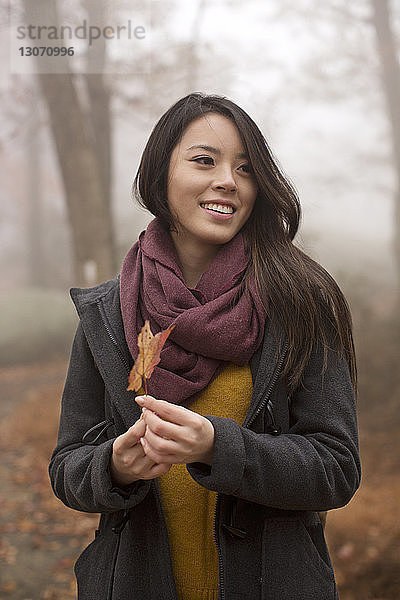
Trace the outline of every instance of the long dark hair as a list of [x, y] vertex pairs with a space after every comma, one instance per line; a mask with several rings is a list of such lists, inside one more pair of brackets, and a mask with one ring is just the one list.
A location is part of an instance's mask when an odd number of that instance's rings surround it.
[[329, 347], [346, 357], [355, 392], [357, 387], [357, 373], [350, 312], [347, 302], [336, 282], [325, 269], [292, 243], [298, 230], [301, 214], [300, 202], [293, 186], [280, 168], [259, 128], [243, 109], [225, 97], [198, 93], [191, 93], [178, 101], [166, 111], [154, 127], [143, 153], [133, 186], [133, 194], [139, 203], [162, 221], [166, 228], [174, 227], [167, 201], [168, 172], [171, 154], [189, 124], [196, 119], [208, 113], [217, 113], [227, 117], [236, 125], [248, 156], [249, 162], [258, 186], [257, 198], [251, 215], [243, 230], [251, 256], [241, 289], [246, 291], [250, 278], [254, 279], [265, 309], [276, 331], [285, 331], [288, 343], [288, 352], [283, 373], [289, 391], [293, 392], [301, 382], [303, 372], [315, 344], [322, 344], [324, 351], [323, 369], [325, 371]]

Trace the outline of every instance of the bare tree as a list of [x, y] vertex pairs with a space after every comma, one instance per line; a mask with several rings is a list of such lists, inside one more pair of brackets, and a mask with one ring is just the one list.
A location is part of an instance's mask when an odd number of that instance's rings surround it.
[[45, 259], [43, 249], [43, 238], [44, 234], [42, 197], [40, 191], [41, 185], [41, 164], [40, 141], [37, 124], [30, 118], [26, 133], [26, 147], [25, 147], [27, 162], [27, 192], [28, 208], [25, 228], [27, 244], [27, 271], [29, 284], [33, 286], [43, 286], [45, 282]]
[[[86, 81], [90, 109], [87, 114], [90, 121], [93, 147], [97, 157], [103, 189], [107, 198], [111, 199], [112, 168], [111, 135], [110, 100], [110, 93], [104, 78], [103, 71], [106, 59], [106, 39], [102, 37], [96, 41], [96, 46], [87, 56], [87, 72], [84, 77]], [[84, 4], [88, 15], [88, 19], [90, 23], [102, 22], [106, 7], [105, 0], [85, 0]]]
[[396, 175], [396, 188], [394, 196], [394, 246], [399, 282], [400, 280], [400, 69], [394, 33], [391, 26], [390, 9], [389, 0], [371, 0], [373, 11], [373, 24], [375, 29], [378, 54], [380, 62], [382, 81], [382, 86], [386, 102], [391, 135], [392, 154]]
[[[395, 218], [392, 233], [392, 245], [397, 268], [398, 281], [400, 281], [400, 91], [399, 42], [394, 25], [399, 16], [399, 4], [388, 0], [354, 0], [350, 3], [345, 0], [329, 0], [325, 2], [317, 2], [313, 0], [299, 0], [294, 4], [288, 0], [281, 0], [275, 9], [274, 19], [284, 19], [289, 26], [290, 22], [306, 27], [312, 39], [318, 40], [318, 51], [308, 55], [299, 70], [299, 80], [290, 83], [305, 97], [312, 97], [318, 100], [331, 103], [349, 98], [349, 92], [365, 103], [367, 107], [377, 107], [382, 92], [385, 99], [387, 108], [385, 116], [389, 122], [390, 151], [395, 173], [396, 187], [393, 200]], [[371, 147], [367, 154], [362, 155], [363, 162], [368, 155], [373, 157], [374, 162], [383, 158]], [[371, 75], [377, 73], [378, 85], [371, 85]], [[381, 75], [382, 86], [379, 86], [379, 75]]]
[[[73, 243], [75, 280], [78, 285], [90, 285], [113, 276], [115, 265], [114, 238], [111, 214], [109, 151], [101, 149], [101, 145], [105, 143], [109, 145], [109, 116], [107, 110], [107, 94], [101, 94], [97, 98], [97, 92], [102, 82], [98, 77], [89, 78], [89, 96], [94, 102], [93, 110], [85, 111], [75, 85], [77, 77], [70, 73], [52, 73], [49, 66], [49, 72], [37, 74], [40, 89], [48, 107], [49, 118], [64, 184], [69, 219]], [[59, 24], [56, 0], [37, 0], [34, 4], [29, 0], [23, 0], [27, 22], [32, 22], [38, 13], [43, 16], [44, 21]], [[89, 112], [92, 116], [91, 121], [86, 117]]]
[[187, 85], [186, 83], [187, 93], [197, 91], [199, 62], [197, 54], [202, 22], [206, 8], [205, 0], [199, 0], [195, 11], [192, 25], [191, 38], [186, 53], [186, 61], [187, 67], [186, 71], [187, 77]]

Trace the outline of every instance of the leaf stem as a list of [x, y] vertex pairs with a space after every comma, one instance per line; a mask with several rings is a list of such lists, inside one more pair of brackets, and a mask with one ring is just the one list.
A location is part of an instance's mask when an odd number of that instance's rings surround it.
[[145, 394], [147, 398], [147, 379], [145, 375], [144, 378], [144, 380]]

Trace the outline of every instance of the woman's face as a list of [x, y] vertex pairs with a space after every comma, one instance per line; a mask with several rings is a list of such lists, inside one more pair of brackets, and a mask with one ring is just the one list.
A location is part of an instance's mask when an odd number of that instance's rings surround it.
[[231, 120], [219, 114], [209, 113], [192, 122], [186, 129], [183, 136], [171, 154], [168, 177], [168, 204], [178, 233], [171, 232], [176, 245], [182, 242], [200, 250], [206, 246], [216, 246], [215, 251], [223, 244], [229, 242], [247, 221], [252, 211], [257, 193], [257, 187], [254, 176], [250, 171], [249, 163], [237, 128]]

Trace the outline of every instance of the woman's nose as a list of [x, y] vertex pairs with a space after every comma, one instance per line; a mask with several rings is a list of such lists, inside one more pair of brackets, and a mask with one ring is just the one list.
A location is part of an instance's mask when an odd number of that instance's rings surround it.
[[237, 187], [236, 183], [231, 170], [230, 169], [226, 169], [220, 171], [216, 176], [215, 180], [212, 187], [214, 190], [218, 190], [222, 189], [228, 192], [232, 192], [236, 191]]

